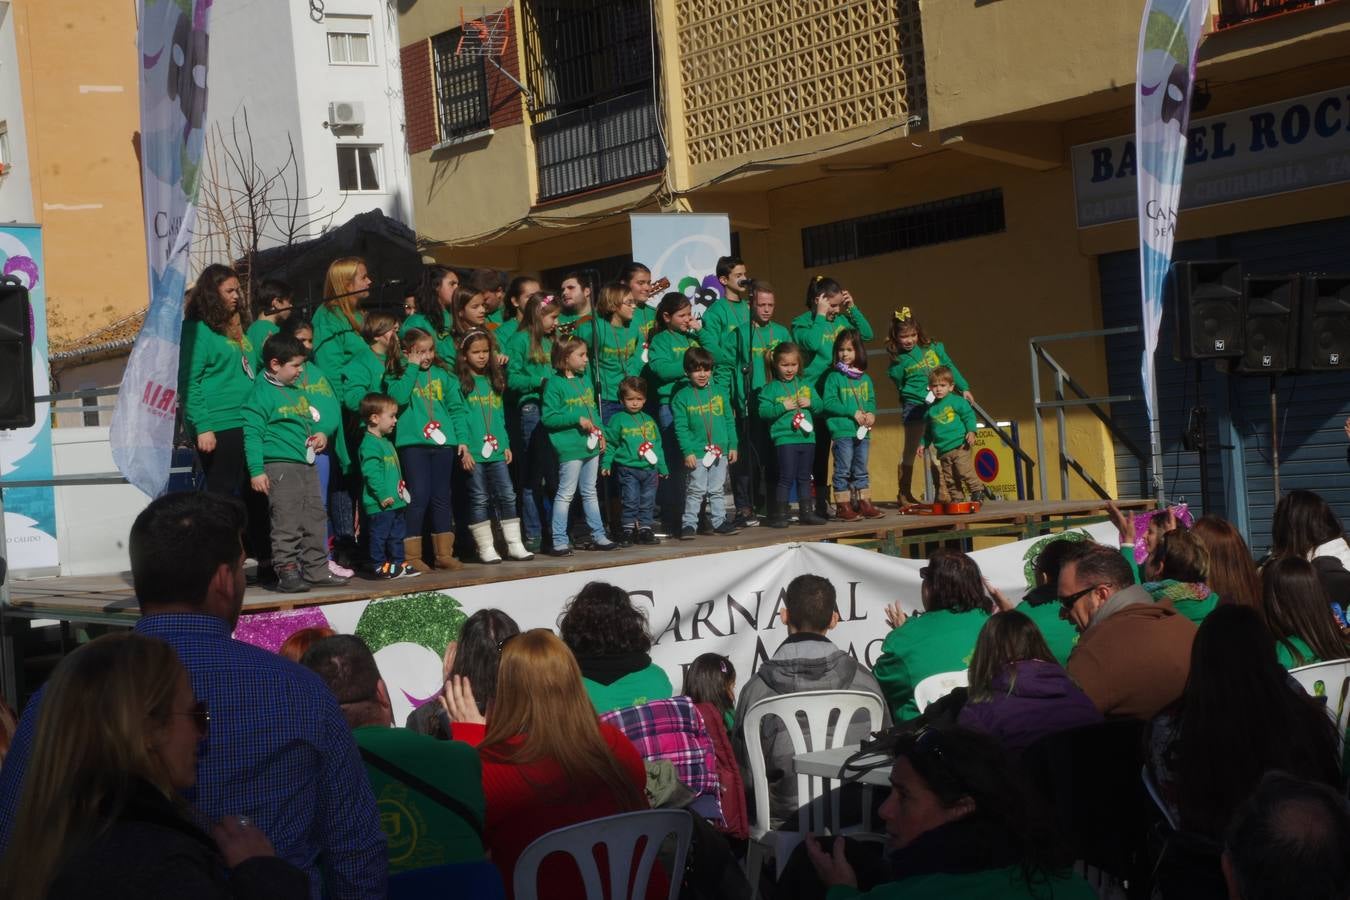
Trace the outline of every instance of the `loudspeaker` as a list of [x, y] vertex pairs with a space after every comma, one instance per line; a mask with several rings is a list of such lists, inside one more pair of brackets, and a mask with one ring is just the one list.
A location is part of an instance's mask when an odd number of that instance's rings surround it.
[[1176, 262], [1171, 270], [1175, 297], [1176, 333], [1175, 357], [1180, 360], [1241, 357], [1243, 353], [1243, 332], [1242, 285], [1240, 263], [1236, 260]]
[[1298, 313], [1302, 281], [1299, 275], [1282, 276], [1250, 276], [1244, 279], [1244, 354], [1236, 362], [1235, 371], [1244, 374], [1280, 375], [1294, 368], [1297, 357]]
[[1350, 276], [1314, 274], [1304, 277], [1298, 361], [1298, 369], [1306, 372], [1350, 370]]
[[34, 392], [32, 358], [33, 335], [27, 287], [13, 277], [0, 278], [0, 430], [32, 427], [35, 423]]

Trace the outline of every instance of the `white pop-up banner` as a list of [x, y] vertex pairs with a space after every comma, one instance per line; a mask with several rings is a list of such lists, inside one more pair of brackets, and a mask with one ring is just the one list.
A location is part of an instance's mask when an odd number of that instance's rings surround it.
[[[586, 582], [605, 581], [622, 587], [647, 610], [654, 642], [651, 654], [679, 690], [685, 666], [702, 653], [715, 652], [729, 656], [743, 684], [763, 660], [771, 656], [787, 635], [779, 617], [784, 589], [795, 576], [810, 572], [830, 579], [836, 587], [840, 622], [830, 638], [870, 668], [887, 633], [884, 606], [898, 600], [909, 613], [921, 609], [919, 570], [925, 563], [832, 543], [788, 543], [775, 546], [466, 587], [451, 590], [242, 616], [235, 637], [274, 651], [299, 628], [321, 626], [361, 636], [370, 645], [393, 700], [395, 719], [401, 723], [413, 707], [436, 695], [442, 684], [442, 653], [469, 613], [493, 607], [510, 614], [522, 628], [555, 628], [562, 607]], [[1012, 600], [1018, 600], [1032, 585], [1031, 563], [1049, 536], [971, 553], [986, 578]], [[1115, 542], [1115, 529], [1106, 522], [1077, 532], [1096, 541]]]

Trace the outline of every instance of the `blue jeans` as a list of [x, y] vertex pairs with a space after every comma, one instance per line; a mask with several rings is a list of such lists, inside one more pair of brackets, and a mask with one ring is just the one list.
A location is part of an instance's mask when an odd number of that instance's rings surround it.
[[669, 474], [658, 486], [658, 504], [661, 510], [662, 524], [669, 533], [677, 533], [685, 497], [685, 468], [673, 422], [673, 415], [668, 402], [662, 402], [658, 407], [656, 419]]
[[431, 534], [442, 534], [454, 531], [451, 507], [451, 474], [456, 461], [456, 450], [449, 446], [406, 446], [398, 450], [402, 470], [411, 499], [405, 511], [406, 528], [416, 537], [423, 535], [428, 508], [431, 514]]
[[682, 526], [686, 528], [697, 528], [699, 515], [704, 499], [708, 500], [710, 524], [715, 528], [722, 525], [725, 520], [725, 498], [724, 489], [727, 473], [727, 461], [725, 455], [720, 455], [713, 466], [705, 467], [699, 454], [693, 470], [685, 469], [687, 486]]
[[533, 471], [531, 450], [535, 440], [548, 441], [546, 430], [539, 429], [541, 416], [540, 405], [536, 402], [522, 404], [519, 410], [521, 440], [518, 451], [513, 448], [513, 453], [517, 453], [522, 461], [521, 514], [524, 535], [529, 540], [539, 540], [542, 534], [542, 523], [551, 517], [550, 501], [535, 488], [539, 481], [539, 473]]
[[836, 493], [840, 493], [855, 489], [861, 490], [869, 487], [868, 463], [870, 448], [870, 438], [860, 440], [855, 436], [843, 438], [835, 438], [833, 448], [834, 467], [833, 488]]
[[640, 528], [651, 529], [653, 525], [656, 493], [659, 480], [658, 470], [654, 468], [639, 468], [620, 465], [614, 465], [613, 472], [617, 477], [620, 486], [622, 502], [622, 527], [627, 528], [636, 526]]
[[592, 539], [601, 544], [608, 542], [600, 512], [596, 488], [600, 457], [596, 455], [584, 460], [564, 461], [560, 463], [558, 492], [553, 501], [551, 524], [554, 550], [569, 547], [568, 515], [574, 496], [580, 491], [586, 524], [591, 533]]
[[368, 515], [368, 521], [370, 541], [369, 551], [372, 564], [377, 567], [386, 562], [402, 565], [404, 561], [404, 553], [403, 542], [406, 536], [405, 509], [391, 509]]
[[605, 399], [600, 399], [600, 409], [602, 424], [607, 424], [614, 415], [624, 411], [624, 407], [621, 401]]
[[516, 518], [515, 510], [516, 498], [511, 482], [507, 464], [503, 461], [485, 462], [476, 459], [474, 467], [469, 473], [469, 521], [473, 525], [490, 519], [489, 506], [494, 508], [500, 522]]
[[811, 486], [815, 449], [815, 443], [785, 444], [776, 445], [779, 475], [776, 490], [776, 496], [781, 509], [785, 509], [793, 487], [796, 487], [796, 499], [798, 503], [808, 503], [811, 499]]

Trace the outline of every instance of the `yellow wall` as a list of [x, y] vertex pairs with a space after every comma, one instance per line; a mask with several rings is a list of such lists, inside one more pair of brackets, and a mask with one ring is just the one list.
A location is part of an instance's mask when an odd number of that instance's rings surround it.
[[14, 7], [36, 219], [43, 227], [49, 327], [53, 343], [78, 337], [143, 308], [148, 301], [148, 278], [142, 214], [140, 171], [134, 143], [139, 122], [135, 15], [132, 3], [90, 3], [85, 0], [16, 0]]

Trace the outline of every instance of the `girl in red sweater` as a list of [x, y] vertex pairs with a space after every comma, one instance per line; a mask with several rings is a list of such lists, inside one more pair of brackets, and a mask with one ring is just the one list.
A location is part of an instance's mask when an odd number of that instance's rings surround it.
[[[509, 895], [513, 896], [512, 878], [517, 858], [531, 842], [552, 830], [598, 818], [647, 808], [645, 765], [630, 741], [618, 729], [599, 723], [582, 683], [580, 670], [569, 648], [547, 629], [534, 629], [508, 639], [503, 647], [494, 701], [487, 712], [487, 729], [480, 750], [486, 806], [485, 835], [491, 858], [501, 872]], [[586, 894], [574, 863], [555, 854], [540, 867], [538, 880], [550, 898], [582, 900]], [[658, 866], [649, 883], [647, 897], [658, 898], [668, 895], [668, 882]]]

